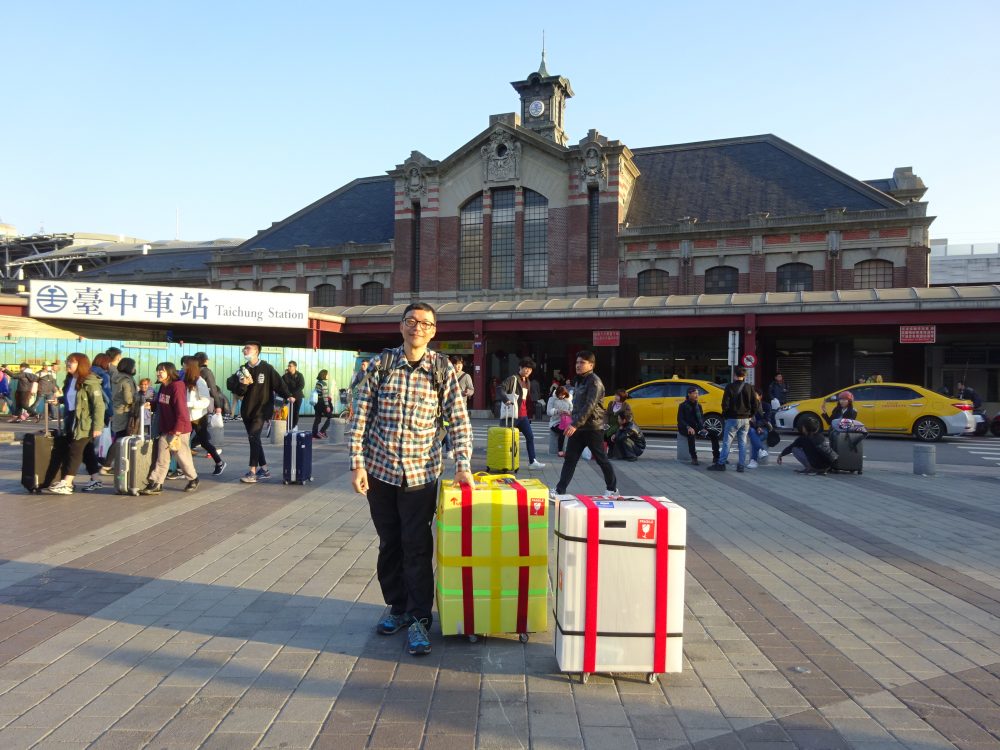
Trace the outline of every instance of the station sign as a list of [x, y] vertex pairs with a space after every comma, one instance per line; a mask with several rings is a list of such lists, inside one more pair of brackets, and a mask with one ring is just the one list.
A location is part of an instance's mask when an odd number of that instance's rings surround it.
[[932, 324], [928, 325], [901, 325], [899, 333], [899, 343], [904, 344], [931, 344], [936, 343], [936, 325]]
[[593, 333], [593, 346], [620, 346], [620, 330], [595, 330]]
[[305, 294], [154, 286], [31, 279], [29, 313], [32, 318], [59, 318], [80, 321], [119, 323], [131, 322], [223, 326], [265, 326], [275, 328], [308, 328], [309, 295]]

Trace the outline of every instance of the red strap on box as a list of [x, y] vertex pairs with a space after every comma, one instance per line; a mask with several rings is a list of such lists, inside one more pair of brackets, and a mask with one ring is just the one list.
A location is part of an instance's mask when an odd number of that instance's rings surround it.
[[596, 665], [597, 617], [598, 599], [599, 551], [600, 534], [599, 509], [589, 496], [577, 495], [576, 498], [587, 508], [587, 534], [584, 633], [583, 673], [591, 673], [595, 671]]
[[657, 520], [656, 541], [654, 633], [653, 673], [663, 673], [666, 669], [667, 609], [668, 597], [669, 522], [668, 508], [659, 501], [648, 495], [641, 498], [656, 509]]
[[[472, 486], [461, 483], [461, 556], [466, 557], [472, 557]], [[464, 566], [462, 570], [463, 620], [463, 627], [466, 635], [475, 634], [475, 620], [473, 578], [473, 571], [471, 566]]]
[[[529, 518], [529, 512], [527, 492], [526, 487], [511, 479], [508, 484], [515, 490], [517, 499], [518, 531], [519, 556], [526, 557], [530, 555]], [[518, 634], [527, 632], [529, 566], [520, 566], [518, 573], [518, 585], [516, 627]]]

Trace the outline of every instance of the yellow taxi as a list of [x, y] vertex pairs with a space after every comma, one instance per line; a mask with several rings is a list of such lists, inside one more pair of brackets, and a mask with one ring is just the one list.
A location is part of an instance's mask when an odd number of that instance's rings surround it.
[[803, 421], [810, 420], [826, 429], [827, 423], [820, 415], [829, 415], [836, 406], [838, 394], [846, 390], [853, 394], [857, 418], [873, 433], [912, 435], [919, 440], [927, 442], [940, 441], [945, 435], [961, 435], [976, 428], [971, 402], [942, 395], [913, 384], [897, 383], [866, 383], [851, 386], [822, 397], [790, 403], [779, 408], [774, 415], [778, 429], [797, 430]]
[[[709, 381], [674, 377], [669, 379], [659, 379], [646, 382], [627, 390], [628, 396], [627, 403], [631, 407], [635, 423], [643, 430], [652, 430], [675, 431], [677, 427], [677, 414], [679, 404], [686, 398], [689, 387], [696, 387], [699, 391], [699, 401], [702, 407], [706, 429], [721, 431], [723, 426], [721, 411], [723, 387]], [[605, 408], [609, 408], [614, 396], [612, 395], [602, 402]]]

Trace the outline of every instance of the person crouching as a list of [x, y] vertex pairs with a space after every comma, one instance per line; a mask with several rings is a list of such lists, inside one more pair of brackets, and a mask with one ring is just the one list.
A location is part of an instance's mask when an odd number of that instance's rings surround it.
[[819, 427], [811, 420], [803, 420], [799, 427], [799, 436], [788, 446], [784, 449], [777, 459], [777, 464], [781, 465], [783, 456], [791, 454], [799, 461], [803, 468], [795, 470], [797, 473], [810, 474], [826, 474], [833, 468], [839, 456], [833, 450], [826, 435], [819, 431]]

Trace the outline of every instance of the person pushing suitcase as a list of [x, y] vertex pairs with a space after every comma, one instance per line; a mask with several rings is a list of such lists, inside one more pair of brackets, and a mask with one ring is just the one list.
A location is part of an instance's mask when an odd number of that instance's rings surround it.
[[409, 654], [422, 655], [432, 651], [427, 631], [430, 625], [434, 583], [432, 565], [433, 542], [430, 525], [435, 513], [438, 480], [442, 472], [442, 426], [447, 423], [456, 462], [456, 482], [473, 485], [470, 465], [473, 433], [457, 373], [445, 356], [427, 349], [436, 329], [436, 313], [429, 304], [417, 302], [406, 306], [400, 325], [403, 344], [371, 360], [365, 377], [359, 382], [357, 402], [350, 426], [350, 461], [354, 491], [367, 496], [371, 516], [380, 540], [376, 574], [389, 612], [376, 624], [377, 633], [388, 636], [406, 627]]

